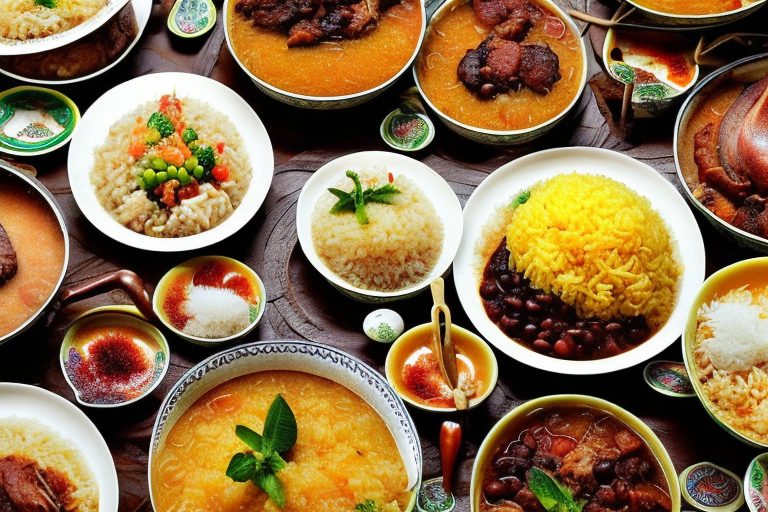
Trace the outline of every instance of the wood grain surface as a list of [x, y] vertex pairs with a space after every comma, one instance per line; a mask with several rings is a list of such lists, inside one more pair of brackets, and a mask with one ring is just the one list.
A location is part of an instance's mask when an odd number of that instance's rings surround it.
[[[265, 123], [275, 150], [276, 166], [271, 190], [260, 212], [234, 237], [203, 251], [181, 254], [154, 254], [123, 247], [95, 230], [77, 209], [68, 185], [65, 149], [28, 161], [38, 169], [40, 179], [53, 192], [65, 212], [71, 240], [71, 257], [65, 285], [78, 284], [122, 267], [136, 271], [151, 289], [165, 271], [181, 261], [198, 254], [224, 254], [244, 261], [259, 273], [267, 287], [268, 305], [259, 327], [244, 340], [301, 339], [333, 345], [356, 355], [382, 372], [387, 347], [369, 342], [361, 330], [362, 318], [374, 308], [356, 303], [340, 295], [311, 268], [298, 245], [295, 227], [295, 207], [301, 187], [315, 169], [337, 156], [356, 151], [388, 149], [378, 136], [379, 122], [398, 104], [398, 95], [413, 84], [408, 73], [390, 91], [366, 105], [339, 112], [302, 111], [279, 104], [259, 93], [229, 55], [223, 36], [223, 19], [203, 41], [188, 43], [172, 37], [164, 26], [170, 4], [155, 4], [153, 14], [138, 50], [113, 70], [93, 81], [59, 88], [75, 100], [83, 112], [104, 91], [132, 77], [162, 71], [182, 71], [209, 76], [233, 88], [247, 100]], [[459, 456], [457, 487], [460, 511], [470, 511], [467, 498], [473, 456], [491, 425], [523, 400], [554, 393], [586, 393], [613, 401], [643, 418], [657, 433], [669, 451], [678, 471], [697, 461], [709, 460], [743, 475], [748, 461], [758, 453], [726, 434], [707, 415], [696, 399], [667, 398], [649, 389], [642, 380], [642, 366], [608, 375], [592, 377], [570, 377], [543, 372], [524, 366], [496, 351], [499, 362], [499, 385], [485, 404], [463, 417], [465, 442]], [[638, 121], [632, 144], [612, 138], [588, 88], [572, 118], [536, 144], [509, 149], [486, 147], [463, 140], [440, 125], [434, 143], [424, 152], [414, 155], [446, 178], [463, 204], [475, 188], [494, 169], [518, 156], [554, 146], [593, 146], [617, 150], [649, 164], [679, 188], [672, 151], [673, 114], [660, 119]], [[121, 495], [120, 512], [151, 511], [147, 482], [147, 454], [150, 434], [161, 399], [188, 367], [217, 351], [193, 347], [167, 333], [173, 354], [168, 375], [152, 396], [128, 407], [108, 410], [84, 410], [104, 435], [117, 466]], [[0, 348], [0, 380], [40, 385], [74, 401], [74, 396], [65, 382], [56, 356], [66, 328], [79, 313], [98, 305], [128, 303], [128, 298], [118, 291], [61, 308], [58, 304], [34, 329]], [[703, 218], [697, 216], [706, 244], [708, 273], [732, 262], [755, 255], [716, 233]], [[411, 409], [422, 440], [425, 479], [440, 473], [439, 455], [436, 447], [440, 423], [450, 416], [427, 414]], [[426, 295], [395, 304], [409, 326], [428, 321], [430, 301]], [[447, 279], [447, 300], [454, 313], [455, 324], [472, 327], [461, 309], [451, 278]], [[606, 5], [586, 5], [586, 0], [559, 3], [592, 12], [608, 12]], [[657, 358], [682, 361], [679, 341]], [[602, 44], [602, 32], [592, 29], [589, 39], [597, 46]], [[0, 90], [17, 84], [0, 77]], [[590, 76], [600, 70], [595, 60], [590, 59]]]

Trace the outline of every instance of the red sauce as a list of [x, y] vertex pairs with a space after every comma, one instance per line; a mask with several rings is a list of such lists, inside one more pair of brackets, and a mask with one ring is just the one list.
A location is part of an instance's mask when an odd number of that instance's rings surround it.
[[668, 52], [665, 48], [661, 47], [657, 44], [648, 44], [636, 40], [632, 42], [632, 53], [649, 56], [666, 67], [668, 71], [667, 79], [681, 86], [685, 86], [689, 84], [693, 78], [694, 74], [694, 68], [683, 53]]
[[124, 402], [139, 396], [150, 381], [154, 372], [154, 366], [144, 350], [138, 345], [132, 328], [113, 329], [108, 328], [83, 345], [81, 352], [72, 347], [65, 365], [67, 374], [73, 384], [80, 392], [81, 397], [85, 402], [99, 404]]
[[407, 389], [419, 398], [430, 403], [432, 405], [449, 407], [453, 406], [453, 397], [447, 398], [442, 395], [442, 391], [446, 385], [441, 373], [438, 362], [432, 351], [426, 353], [422, 353], [412, 364], [406, 364], [403, 369], [403, 381]]
[[169, 285], [163, 303], [163, 307], [168, 319], [173, 326], [179, 330], [183, 330], [190, 318], [185, 312], [183, 308], [183, 304], [187, 299], [187, 290], [191, 280], [189, 274], [184, 274], [174, 279]]
[[208, 286], [214, 288], [224, 288], [230, 290], [247, 301], [253, 303], [256, 297], [255, 292], [250, 282], [245, 276], [235, 273], [234, 269], [230, 268], [223, 262], [216, 260], [211, 260], [204, 263], [194, 274], [193, 283], [196, 286]]

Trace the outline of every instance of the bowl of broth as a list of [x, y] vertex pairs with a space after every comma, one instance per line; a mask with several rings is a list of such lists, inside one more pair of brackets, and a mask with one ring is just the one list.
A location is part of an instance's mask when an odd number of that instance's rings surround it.
[[0, 345], [28, 329], [43, 313], [57, 293], [64, 279], [67, 267], [69, 251], [68, 235], [63, 214], [51, 193], [37, 180], [28, 173], [0, 160], [0, 308], [4, 312], [0, 317]]

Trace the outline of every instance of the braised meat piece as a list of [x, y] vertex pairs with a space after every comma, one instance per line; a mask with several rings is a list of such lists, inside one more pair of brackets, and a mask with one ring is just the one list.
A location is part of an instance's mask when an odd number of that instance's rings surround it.
[[0, 512], [58, 512], [72, 510], [71, 494], [76, 489], [67, 479], [51, 469], [42, 470], [35, 461], [24, 457], [11, 455], [0, 459]]
[[348, 0], [238, 0], [235, 9], [241, 15], [252, 20], [255, 25], [269, 29], [286, 31], [288, 35], [287, 46], [292, 47], [314, 45], [324, 40], [335, 39], [349, 39], [362, 37], [374, 29], [382, 11], [393, 5], [392, 0], [384, 3], [379, 0], [363, 0], [356, 2]]
[[468, 89], [474, 92], [478, 92], [484, 84], [480, 71], [485, 64], [488, 54], [488, 38], [479, 45], [477, 49], [467, 51], [459, 63], [457, 70], [458, 77]]
[[517, 43], [496, 37], [492, 37], [487, 47], [488, 51], [484, 66], [480, 70], [480, 74], [484, 82], [493, 84], [495, 88], [495, 92], [505, 92], [516, 87], [518, 80], [518, 73], [520, 68], [522, 51], [520, 45]]
[[541, 94], [548, 94], [554, 85], [561, 77], [559, 69], [559, 58], [546, 44], [524, 44], [522, 47], [522, 59], [520, 67], [520, 78], [527, 87]]
[[764, 237], [768, 237], [768, 211], [766, 208], [766, 199], [761, 197], [756, 194], [753, 194], [745, 199], [743, 205], [737, 209], [736, 214], [730, 222], [736, 227], [753, 234]]
[[519, 42], [524, 39], [532, 26], [531, 17], [527, 16], [518, 16], [510, 18], [494, 27], [494, 33], [504, 39], [511, 41]]
[[716, 189], [701, 185], [693, 191], [694, 196], [706, 207], [716, 215], [727, 222], [731, 222], [737, 212], [737, 208], [735, 204]]
[[1, 224], [0, 225], [0, 285], [1, 285], [9, 280], [16, 274], [18, 267], [17, 255], [9, 236]]
[[720, 160], [717, 151], [717, 137], [718, 131], [716, 126], [712, 123], [708, 123], [694, 135], [694, 160], [699, 171], [699, 180], [704, 182], [704, 174], [708, 169], [720, 166]]
[[473, 0], [473, 7], [476, 18], [482, 23], [488, 26], [494, 26], [503, 22], [510, 18], [516, 17], [529, 19], [532, 24], [538, 21], [543, 17], [542, 11], [536, 6], [525, 0]]

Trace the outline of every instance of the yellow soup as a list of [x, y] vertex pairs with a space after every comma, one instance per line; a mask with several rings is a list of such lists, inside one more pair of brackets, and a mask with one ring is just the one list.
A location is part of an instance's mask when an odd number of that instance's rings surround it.
[[375, 29], [369, 34], [359, 39], [320, 42], [317, 46], [289, 48], [286, 43], [287, 37], [285, 33], [258, 27], [234, 11], [235, 1], [230, 1], [229, 24], [228, 28], [233, 48], [239, 60], [252, 74], [273, 86], [292, 93], [316, 97], [335, 96], [358, 93], [377, 87], [393, 77], [404, 67], [415, 51], [421, 34], [422, 18], [419, 0], [402, 0], [383, 13]]
[[514, 130], [530, 128], [554, 118], [567, 108], [579, 92], [583, 66], [581, 50], [577, 37], [566, 23], [566, 31], [561, 38], [557, 39], [544, 35], [544, 23], [537, 23], [526, 36], [524, 43], [546, 43], [559, 57], [561, 78], [549, 94], [543, 95], [526, 88], [499, 95], [492, 99], [480, 99], [466, 88], [457, 76], [457, 67], [467, 50], [476, 48], [487, 36], [490, 30], [476, 19], [470, 2], [455, 6], [438, 19], [428, 36], [416, 65], [418, 78], [424, 93], [432, 104], [445, 115], [466, 125], [489, 130]]
[[[635, 3], [641, 6], [652, 10], [670, 14], [683, 15], [694, 15], [717, 14], [726, 12], [741, 8], [742, 4], [742, 0], [635, 0]], [[748, 4], [752, 2], [747, 1], [743, 4]]]
[[[402, 510], [408, 502], [406, 470], [393, 438], [380, 416], [363, 400], [347, 388], [323, 378], [303, 373], [286, 371], [267, 371], [240, 377], [221, 384], [197, 400], [176, 422], [153, 460], [152, 475], [154, 505], [157, 512], [246, 511], [323, 512], [353, 512], [356, 505], [370, 499], [381, 505], [389, 504], [390, 510]], [[284, 457], [289, 465], [277, 474], [285, 489], [286, 505], [282, 510], [268, 500], [266, 494], [251, 483], [236, 483], [225, 475], [231, 456], [248, 448], [235, 436], [235, 425], [242, 424], [262, 433], [268, 409], [277, 393], [282, 394], [296, 416], [299, 436], [295, 445]]]
[[14, 177], [2, 177], [0, 181], [0, 222], [8, 234], [17, 256], [18, 268], [16, 275], [0, 286], [0, 337], [15, 330], [35, 314], [53, 293], [62, 273], [65, 256], [65, 244], [59, 222], [48, 203], [43, 199], [25, 183]]

